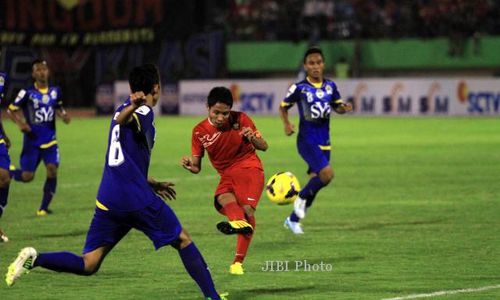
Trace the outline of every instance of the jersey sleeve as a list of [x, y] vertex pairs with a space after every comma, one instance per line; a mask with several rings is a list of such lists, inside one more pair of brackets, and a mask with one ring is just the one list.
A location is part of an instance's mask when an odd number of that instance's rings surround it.
[[294, 84], [290, 86], [286, 95], [280, 106], [285, 108], [288, 109], [292, 107], [295, 103], [299, 101], [300, 97], [299, 92], [300, 94], [300, 92], [296, 84]]
[[63, 105], [63, 99], [61, 91], [59, 87], [56, 87], [53, 92], [55, 93], [55, 96], [57, 100], [55, 107], [56, 108], [58, 109], [62, 107]]
[[343, 104], [343, 100], [338, 90], [336, 85], [332, 81], [331, 85], [332, 89], [332, 100], [330, 104], [334, 109], [338, 107], [342, 102]]
[[148, 131], [153, 124], [154, 114], [152, 110], [149, 106], [145, 105], [143, 105], [139, 107], [132, 113], [132, 119], [131, 126], [135, 127], [137, 132], [144, 132]]
[[13, 111], [15, 111], [26, 104], [28, 98], [28, 94], [26, 90], [22, 89], [21, 89], [18, 94], [15, 100], [14, 99], [14, 103], [10, 104], [9, 109]]
[[200, 140], [200, 135], [201, 137], [202, 133], [198, 127], [198, 126], [194, 128], [192, 132], [192, 139], [191, 148], [192, 156], [203, 157], [204, 155], [204, 148]]

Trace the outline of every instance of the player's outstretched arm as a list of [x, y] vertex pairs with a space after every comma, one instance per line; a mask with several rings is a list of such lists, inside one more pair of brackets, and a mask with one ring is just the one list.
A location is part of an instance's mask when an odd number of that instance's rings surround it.
[[126, 107], [116, 116], [115, 115], [115, 120], [117, 124], [122, 125], [129, 123], [132, 119], [132, 115], [137, 108], [146, 103], [146, 97], [144, 93], [142, 92], [136, 92], [130, 95], [131, 105], [130, 105]]
[[57, 115], [62, 119], [65, 124], [69, 124], [71, 120], [71, 119], [64, 108], [62, 106], [57, 109], [56, 111]]
[[288, 136], [292, 135], [295, 131], [295, 125], [291, 123], [290, 123], [289, 119], [288, 108], [286, 107], [281, 106], [279, 109], [280, 117], [284, 125], [284, 131], [287, 136]]
[[196, 174], [200, 172], [201, 170], [201, 157], [195, 156], [183, 156], [181, 160], [181, 164], [183, 168], [184, 168], [192, 173]]
[[156, 194], [160, 196], [163, 200], [175, 200], [176, 198], [176, 193], [174, 189], [173, 188], [174, 184], [170, 182], [161, 182], [157, 181], [152, 177], [148, 177], [148, 182], [151, 187]]

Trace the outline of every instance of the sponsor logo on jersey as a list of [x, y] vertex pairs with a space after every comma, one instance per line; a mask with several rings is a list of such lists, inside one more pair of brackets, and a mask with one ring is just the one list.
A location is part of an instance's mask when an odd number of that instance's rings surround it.
[[[208, 134], [203, 135], [202, 137], [198, 137], [204, 148], [207, 148], [213, 144], [214, 144], [221, 134], [221, 132], [216, 132], [218, 133], [215, 133], [211, 136]], [[195, 133], [198, 134], [198, 132]]]
[[292, 95], [295, 91], [297, 87], [294, 83], [293, 85], [291, 85], [286, 95], [286, 98], [290, 97], [290, 95]]
[[329, 96], [330, 95], [333, 93], [333, 90], [331, 86], [329, 85], [327, 85], [326, 88], [326, 92]]
[[312, 93], [308, 92], [306, 92], [307, 101], [308, 103], [312, 103], [314, 101], [314, 97]]
[[320, 99], [322, 99], [324, 97], [324, 93], [322, 89], [317, 89], [315, 95], [316, 93], [316, 97]]

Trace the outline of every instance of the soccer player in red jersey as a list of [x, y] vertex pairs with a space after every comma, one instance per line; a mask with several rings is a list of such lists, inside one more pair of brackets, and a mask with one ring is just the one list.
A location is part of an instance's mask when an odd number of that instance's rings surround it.
[[183, 157], [181, 163], [184, 168], [195, 174], [200, 173], [202, 159], [206, 150], [213, 166], [218, 172], [220, 176], [220, 181], [215, 192], [214, 203], [216, 210], [228, 218], [228, 222], [221, 222], [217, 224], [218, 230], [225, 234], [238, 234], [235, 258], [229, 270], [231, 274], [240, 275], [244, 273], [242, 264], [245, 257], [255, 229], [255, 218], [254, 213], [264, 187], [264, 174], [262, 164], [256, 153], [256, 150], [266, 151], [268, 146], [248, 115], [242, 112], [232, 111], [233, 99], [230, 90], [224, 87], [215, 87], [210, 92], [207, 99], [208, 118], [196, 125], [192, 132], [192, 155]]

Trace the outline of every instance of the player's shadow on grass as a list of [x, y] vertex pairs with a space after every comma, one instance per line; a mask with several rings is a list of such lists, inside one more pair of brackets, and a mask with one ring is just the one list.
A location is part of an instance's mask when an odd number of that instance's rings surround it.
[[235, 297], [235, 299], [247, 300], [254, 299], [258, 296], [266, 295], [289, 294], [299, 293], [310, 290], [315, 290], [315, 287], [311, 286], [304, 286], [300, 287], [284, 287], [282, 288], [276, 287], [247, 289], [241, 290], [241, 294], [239, 293], [229, 293], [231, 298]]
[[350, 226], [350, 224], [338, 224], [339, 227], [338, 230], [355, 231], [372, 230], [376, 230], [381, 229], [386, 227], [401, 226], [409, 226], [428, 225], [439, 224], [444, 222], [443, 218], [438, 220], [420, 220], [404, 222], [381, 222], [365, 224], [358, 226]]
[[46, 238], [54, 238], [67, 237], [84, 236], [87, 234], [87, 230], [76, 230], [78, 231], [64, 232], [58, 233], [44, 234], [40, 234], [39, 237]]

